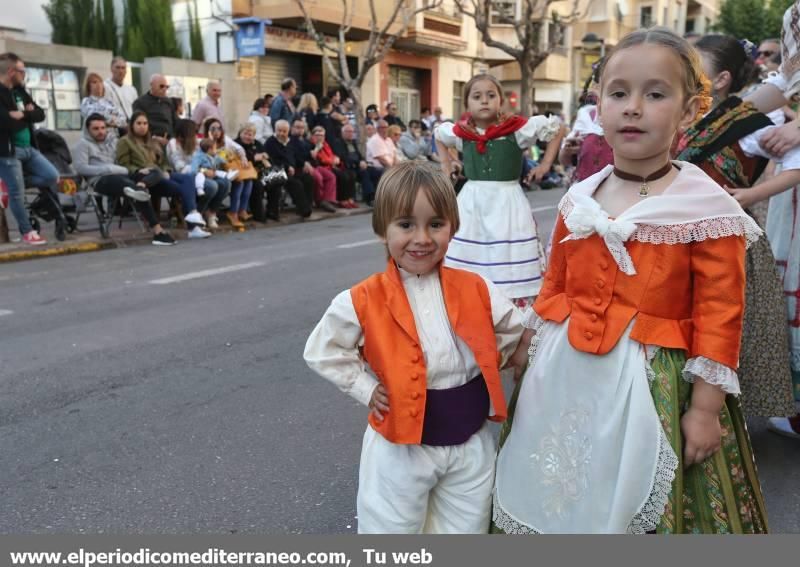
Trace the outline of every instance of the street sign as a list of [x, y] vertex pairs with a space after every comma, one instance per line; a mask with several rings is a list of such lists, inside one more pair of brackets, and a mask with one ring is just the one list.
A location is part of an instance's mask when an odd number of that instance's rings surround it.
[[266, 21], [259, 18], [242, 18], [240, 19], [234, 19], [233, 23], [237, 25], [236, 38], [237, 53], [239, 58], [244, 57], [263, 56], [265, 53], [265, 27]]

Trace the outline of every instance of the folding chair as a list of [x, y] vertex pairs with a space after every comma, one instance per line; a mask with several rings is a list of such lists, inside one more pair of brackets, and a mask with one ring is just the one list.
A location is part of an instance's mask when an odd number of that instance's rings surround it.
[[[106, 197], [108, 206], [104, 208], [102, 202], [104, 195], [96, 193], [93, 184], [84, 181], [83, 186], [86, 192], [86, 204], [91, 206], [94, 211], [98, 221], [98, 225], [101, 236], [106, 239], [110, 237], [111, 227], [114, 220], [114, 216], [118, 216], [118, 228], [121, 229], [125, 211], [129, 208], [137, 222], [142, 232], [147, 232], [138, 210], [133, 205], [132, 200], [124, 196], [117, 198]], [[77, 211], [76, 224], [78, 222], [83, 211]]]

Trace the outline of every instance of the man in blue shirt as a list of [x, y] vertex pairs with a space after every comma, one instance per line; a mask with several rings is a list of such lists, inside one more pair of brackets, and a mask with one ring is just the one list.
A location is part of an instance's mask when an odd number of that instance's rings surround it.
[[295, 108], [291, 100], [295, 95], [297, 91], [296, 81], [291, 78], [285, 78], [281, 84], [281, 92], [274, 98], [270, 107], [270, 115], [271, 123], [275, 124], [280, 120], [285, 120], [291, 124], [295, 114]]

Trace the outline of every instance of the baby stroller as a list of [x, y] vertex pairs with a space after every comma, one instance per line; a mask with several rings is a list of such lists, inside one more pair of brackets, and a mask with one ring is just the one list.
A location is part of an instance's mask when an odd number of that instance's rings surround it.
[[[41, 232], [41, 221], [48, 222], [55, 221], [55, 235], [58, 241], [65, 240], [67, 232], [72, 233], [77, 229], [77, 223], [74, 217], [66, 214], [61, 202], [59, 194], [74, 195], [79, 187], [80, 178], [71, 166], [72, 158], [65, 140], [60, 135], [53, 131], [45, 129], [37, 129], [35, 133], [37, 146], [42, 155], [55, 166], [60, 175], [57, 185], [53, 187], [37, 187], [38, 193], [34, 199], [27, 205], [32, 226], [37, 232]], [[74, 203], [68, 208], [75, 209]]]

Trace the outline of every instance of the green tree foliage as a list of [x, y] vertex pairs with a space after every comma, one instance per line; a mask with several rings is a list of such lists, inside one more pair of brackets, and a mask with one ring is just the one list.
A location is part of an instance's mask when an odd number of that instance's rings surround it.
[[[170, 0], [125, 0], [121, 46], [113, 0], [51, 0], [43, 7], [53, 30], [51, 39], [53, 43], [112, 50], [115, 54], [121, 52], [128, 60], [141, 62], [147, 57], [163, 56], [174, 57], [182, 56], [177, 40], [172, 17]], [[199, 46], [202, 51], [202, 37]], [[198, 27], [197, 36], [201, 35]]]
[[51, 0], [43, 8], [53, 30], [51, 39], [53, 43], [107, 49], [114, 51], [118, 50], [118, 44], [113, 0]]
[[126, 0], [123, 30], [123, 54], [129, 61], [142, 61], [148, 57], [166, 56], [171, 57], [183, 57], [177, 41], [171, 10], [171, 4], [169, 0]]
[[791, 6], [793, 0], [770, 0], [766, 8], [764, 0], [724, 0], [720, 8], [719, 20], [714, 29], [720, 32], [742, 39], [746, 38], [756, 44], [767, 38], [780, 37], [784, 11]]
[[190, 51], [190, 59], [202, 61], [205, 59], [204, 52], [204, 46], [201, 27], [199, 21], [197, 5], [195, 0], [194, 5], [194, 13], [190, 5], [188, 8], [189, 35]]

